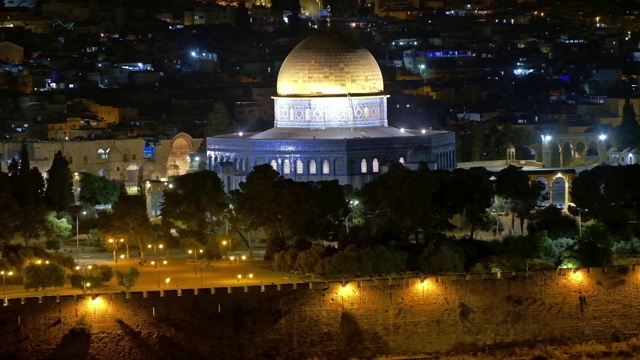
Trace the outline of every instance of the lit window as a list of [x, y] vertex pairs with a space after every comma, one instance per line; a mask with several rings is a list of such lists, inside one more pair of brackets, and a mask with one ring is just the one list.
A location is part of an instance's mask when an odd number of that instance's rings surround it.
[[372, 170], [374, 173], [378, 173], [379, 171], [379, 162], [377, 158], [374, 158], [372, 164]]
[[270, 163], [273, 168], [273, 169], [277, 171], [278, 170], [277, 168], [277, 164], [276, 160], [272, 160]]
[[309, 167], [309, 173], [311, 174], [315, 174], [317, 173], [316, 162], [315, 160], [310, 160]]
[[287, 158], [285, 161], [284, 159], [283, 170], [284, 174], [290, 174], [291, 170], [290, 166], [290, 162]]
[[103, 149], [99, 149], [97, 152], [97, 158], [100, 159], [107, 159], [108, 155], [107, 154]]
[[366, 159], [362, 159], [361, 162], [361, 173], [367, 173], [367, 163]]
[[322, 173], [325, 174], [329, 174], [330, 172], [330, 168], [329, 161], [327, 160], [323, 160], [322, 167]]
[[302, 161], [301, 160], [297, 160], [296, 165], [296, 173], [299, 174], [303, 174], [304, 170], [304, 165]]

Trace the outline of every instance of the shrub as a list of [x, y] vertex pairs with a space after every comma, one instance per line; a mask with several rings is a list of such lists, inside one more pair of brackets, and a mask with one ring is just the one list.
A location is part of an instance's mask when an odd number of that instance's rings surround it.
[[61, 242], [60, 240], [56, 238], [52, 238], [45, 241], [45, 248], [49, 250], [59, 250], [60, 248]]
[[322, 258], [324, 254], [324, 247], [318, 244], [314, 244], [309, 250], [303, 251], [299, 253], [295, 262], [295, 266], [297, 270], [302, 272], [306, 274], [313, 274], [315, 275], [324, 273], [323, 268]]
[[137, 268], [131, 267], [129, 271], [125, 273], [120, 271], [116, 272], [117, 281], [118, 285], [124, 287], [128, 293], [132, 287], [136, 284], [140, 274], [139, 270]]
[[464, 261], [460, 255], [449, 247], [445, 245], [441, 245], [436, 248], [434, 245], [430, 245], [424, 252], [419, 261], [420, 267], [420, 272], [430, 274], [445, 272], [460, 272], [464, 271]]
[[26, 290], [35, 289], [33, 290], [44, 289], [48, 287], [60, 287], [64, 285], [65, 281], [65, 269], [60, 265], [55, 263], [41, 264], [31, 263], [23, 269], [24, 287]]
[[634, 237], [627, 241], [619, 241], [614, 243], [612, 247], [613, 253], [618, 254], [640, 254], [640, 239]]

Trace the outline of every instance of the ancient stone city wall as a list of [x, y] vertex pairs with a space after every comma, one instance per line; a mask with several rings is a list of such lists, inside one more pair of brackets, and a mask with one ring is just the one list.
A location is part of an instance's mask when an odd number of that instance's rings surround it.
[[[226, 288], [153, 291], [131, 293], [128, 299], [124, 293], [15, 299], [8, 299], [5, 307], [0, 305], [0, 327], [2, 335], [0, 359], [88, 358], [117, 359], [291, 359], [322, 358], [326, 359], [369, 358], [384, 354], [441, 353], [475, 351], [488, 347], [518, 345], [543, 342], [605, 340], [635, 336], [640, 330], [639, 271], [632, 267], [620, 267], [521, 273], [368, 280], [290, 285], [271, 285]], [[91, 325], [91, 335], [76, 331], [83, 323]]]

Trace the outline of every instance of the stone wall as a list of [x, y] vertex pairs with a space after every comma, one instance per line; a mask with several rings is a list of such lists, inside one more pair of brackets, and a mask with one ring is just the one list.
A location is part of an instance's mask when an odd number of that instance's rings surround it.
[[[640, 330], [640, 291], [638, 287], [638, 270], [629, 267], [521, 273], [385, 279], [290, 285], [270, 285], [226, 288], [169, 290], [132, 293], [128, 299], [124, 293], [75, 296], [11, 299], [0, 310], [0, 326], [3, 344], [0, 348], [0, 359], [100, 358], [105, 359], [294, 359], [316, 358], [325, 359], [372, 358], [381, 354], [444, 353], [473, 351], [493, 347], [533, 344], [542, 342], [603, 341], [637, 335]], [[74, 331], [82, 318], [92, 327], [90, 336]]]

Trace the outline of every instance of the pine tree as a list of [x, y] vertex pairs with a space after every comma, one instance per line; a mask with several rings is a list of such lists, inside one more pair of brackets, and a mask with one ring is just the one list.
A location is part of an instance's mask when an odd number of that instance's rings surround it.
[[69, 168], [69, 162], [63, 155], [61, 151], [57, 151], [54, 157], [51, 167], [48, 172], [47, 186], [45, 192], [45, 204], [51, 209], [57, 212], [67, 211], [70, 205], [74, 202], [73, 185], [73, 181], [71, 172]]

